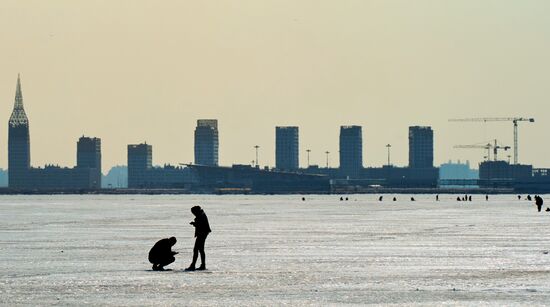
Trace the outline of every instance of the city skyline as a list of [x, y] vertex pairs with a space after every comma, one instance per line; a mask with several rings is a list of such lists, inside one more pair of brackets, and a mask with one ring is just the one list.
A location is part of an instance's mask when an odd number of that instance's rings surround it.
[[[325, 168], [339, 168], [352, 175], [360, 169], [376, 165], [365, 165], [364, 160], [363, 127], [358, 125], [340, 125], [338, 157], [339, 165], [330, 165], [330, 151], [325, 151]], [[30, 157], [29, 128], [30, 124], [25, 111], [20, 76], [18, 73], [13, 109], [8, 122], [10, 133], [14, 132], [19, 138], [14, 146], [14, 155], [19, 161], [25, 164], [23, 168], [38, 167], [42, 165], [33, 165]], [[194, 163], [199, 165], [218, 166], [218, 159], [219, 135], [217, 119], [198, 119], [194, 132]], [[408, 164], [402, 165], [390, 164], [396, 166], [403, 166], [416, 167], [416, 158], [412, 158], [418, 153], [428, 159], [424, 162], [422, 167], [434, 167], [434, 146], [433, 131], [431, 126], [409, 126], [408, 141]], [[284, 159], [290, 159], [293, 154], [300, 162], [299, 149], [299, 126], [276, 126], [275, 147], [275, 161], [279, 153], [279, 141], [285, 139], [283, 147], [289, 146], [288, 142], [295, 143], [296, 148], [292, 149], [293, 153]], [[324, 166], [320, 164], [310, 163], [309, 157], [311, 150], [307, 148], [308, 164], [304, 166], [299, 163], [293, 167], [280, 169], [285, 170], [304, 168], [311, 166]], [[294, 131], [279, 140], [279, 133], [290, 129]], [[250, 165], [257, 165], [259, 145], [254, 146], [256, 155], [255, 159]], [[149, 167], [156, 165], [171, 165], [171, 163], [161, 162], [153, 164], [151, 159]], [[44, 164], [46, 166], [60, 166], [56, 161]], [[279, 168], [276, 161], [275, 165], [264, 164], [259, 166]], [[151, 150], [152, 146], [145, 141], [138, 146], [146, 146]], [[128, 150], [139, 145], [127, 144]], [[77, 167], [80, 157], [77, 153], [75, 168]], [[100, 139], [93, 138], [99, 142], [98, 148], [102, 148]], [[118, 164], [108, 167], [108, 171], [112, 168], [123, 164]], [[98, 163], [101, 166], [101, 149]], [[415, 135], [421, 136], [419, 144]], [[483, 160], [491, 160], [486, 155]], [[234, 162], [227, 165], [234, 165], [239, 163]], [[286, 140], [289, 136], [294, 141]], [[347, 157], [342, 161], [342, 156]], [[390, 143], [385, 147], [391, 147]], [[176, 165], [185, 163], [174, 163]]]
[[[254, 145], [260, 145], [260, 164], [275, 166], [275, 142], [273, 132], [274, 126], [300, 126], [300, 166], [307, 166], [306, 150], [310, 149], [311, 164], [324, 165], [326, 151], [330, 151], [331, 166], [338, 166], [338, 129], [343, 125], [363, 126], [363, 160], [365, 166], [386, 165], [386, 144], [391, 144], [392, 164], [407, 165], [407, 128], [414, 125], [431, 126], [436, 131], [434, 164], [438, 165], [450, 159], [470, 160], [474, 166], [483, 159], [484, 151], [452, 149], [454, 145], [483, 143], [495, 138], [504, 145], [512, 145], [512, 126], [507, 123], [469, 124], [448, 122], [449, 118], [518, 116], [535, 117], [537, 122], [519, 127], [520, 162], [549, 167], [550, 146], [540, 146], [549, 128], [546, 86], [549, 82], [550, 26], [545, 14], [550, 4], [543, 1], [498, 2], [463, 1], [443, 4], [430, 1], [356, 2], [345, 5], [327, 2], [313, 6], [305, 2], [273, 1], [235, 4], [167, 1], [161, 6], [135, 0], [131, 7], [117, 2], [73, 3], [67, 1], [54, 4], [4, 1], [0, 13], [0, 36], [5, 46], [1, 62], [0, 85], [1, 114], [7, 119], [13, 105], [15, 76], [21, 71], [27, 116], [33, 123], [30, 128], [32, 164], [36, 166], [52, 163], [69, 166], [75, 165], [74, 140], [83, 134], [102, 138], [104, 173], [113, 165], [125, 165], [126, 145], [146, 141], [155, 146], [155, 161], [175, 164], [193, 162], [193, 131], [197, 118], [216, 118], [219, 122], [219, 164], [248, 163], [254, 159]], [[0, 148], [7, 148], [7, 128], [0, 126]], [[7, 168], [7, 149], [0, 156], [0, 167]]]

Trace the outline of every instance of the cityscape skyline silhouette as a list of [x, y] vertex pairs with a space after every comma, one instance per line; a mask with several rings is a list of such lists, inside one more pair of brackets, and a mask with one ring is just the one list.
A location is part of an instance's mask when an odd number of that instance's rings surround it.
[[549, 95], [547, 91], [550, 47], [549, 22], [544, 13], [550, 4], [542, 1], [483, 3], [468, 1], [448, 3], [394, 1], [390, 3], [352, 2], [347, 4], [274, 1], [211, 4], [191, 1], [184, 4], [169, 0], [159, 7], [146, 1], [134, 1], [131, 6], [115, 2], [75, 3], [61, 1], [55, 4], [6, 1], [0, 11], [1, 38], [5, 49], [1, 58], [0, 95], [4, 125], [0, 125], [0, 167], [7, 168], [7, 121], [13, 107], [16, 77], [21, 72], [25, 108], [29, 118], [32, 165], [39, 166], [49, 163], [71, 166], [76, 164], [74, 145], [81, 135], [91, 135], [102, 139], [104, 173], [113, 166], [126, 164], [126, 146], [146, 141], [154, 146], [154, 164], [193, 162], [193, 131], [197, 119], [212, 118], [219, 121], [219, 165], [248, 164], [255, 159], [255, 145], [260, 145], [260, 165], [275, 166], [275, 126], [299, 126], [300, 166], [307, 166], [306, 150], [310, 149], [311, 164], [325, 165], [325, 151], [330, 151], [330, 166], [338, 166], [338, 134], [340, 125], [360, 125], [363, 129], [363, 166], [379, 166], [387, 163], [387, 144], [391, 144], [392, 165], [408, 165], [408, 126], [431, 126], [434, 131], [434, 163], [438, 165], [452, 159], [470, 160], [473, 166], [483, 160], [484, 150], [453, 149], [454, 145], [483, 143], [495, 138], [504, 145], [512, 145], [512, 123], [450, 123], [447, 119], [465, 117], [536, 117], [536, 123], [520, 126], [520, 162], [548, 168], [549, 146], [540, 146], [550, 125], [545, 117]]

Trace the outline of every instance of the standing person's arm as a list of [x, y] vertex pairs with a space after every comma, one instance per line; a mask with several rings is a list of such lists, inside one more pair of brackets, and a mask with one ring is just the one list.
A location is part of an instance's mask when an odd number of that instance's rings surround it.
[[205, 227], [208, 234], [209, 232], [210, 234], [211, 230], [207, 216], [205, 214]]

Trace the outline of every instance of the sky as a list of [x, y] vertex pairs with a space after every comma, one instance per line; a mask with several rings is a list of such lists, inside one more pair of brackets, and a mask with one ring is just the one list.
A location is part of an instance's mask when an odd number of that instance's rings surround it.
[[[521, 0], [415, 0], [342, 0], [158, 1], [2, 0], [0, 6], [0, 121], [0, 167], [7, 168], [8, 120], [13, 106], [17, 74], [21, 74], [24, 105], [30, 121], [31, 165], [41, 166], [47, 163], [72, 166], [76, 163], [76, 140], [83, 135], [102, 138], [103, 170], [127, 163], [127, 145], [143, 142], [153, 145], [153, 164], [193, 162], [193, 133], [197, 118], [215, 118], [219, 120], [220, 164], [249, 163], [255, 158], [254, 145], [259, 145], [260, 165], [274, 165], [275, 125], [294, 125], [300, 128], [300, 164], [306, 166], [306, 149], [311, 149], [311, 164], [325, 165], [325, 151], [329, 151], [330, 166], [338, 166], [338, 138], [340, 125], [362, 125], [364, 166], [379, 166], [388, 162], [386, 144], [392, 144], [391, 163], [397, 165], [408, 165], [408, 126], [429, 125], [434, 129], [435, 165], [460, 158], [476, 166], [486, 154], [482, 149], [455, 149], [454, 145], [480, 144], [496, 138], [503, 145], [513, 145], [512, 123], [454, 123], [447, 119], [469, 117], [535, 117], [536, 123], [521, 123], [519, 129], [519, 161], [550, 168], [550, 147], [547, 137], [550, 126], [550, 1]], [[513, 153], [501, 153], [502, 159]]]

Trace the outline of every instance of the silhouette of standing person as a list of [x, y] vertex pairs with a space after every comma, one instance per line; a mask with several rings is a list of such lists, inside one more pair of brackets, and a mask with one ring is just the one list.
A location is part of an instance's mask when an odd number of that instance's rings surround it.
[[163, 267], [170, 264], [175, 261], [174, 255], [178, 254], [178, 252], [171, 251], [171, 247], [176, 244], [177, 241], [175, 237], [172, 237], [159, 240], [151, 249], [148, 256], [148, 259], [153, 265], [152, 269], [155, 271], [164, 271]]
[[543, 204], [543, 198], [537, 195], [535, 197], [535, 202], [537, 206], [538, 212], [541, 212]]
[[[195, 215], [195, 220], [189, 223], [195, 227], [195, 243], [193, 251], [193, 257], [192, 262], [188, 268], [186, 268], [186, 271], [202, 270], [206, 270], [205, 263], [205, 250], [204, 252], [205, 241], [208, 235], [211, 231], [209, 224], [208, 219], [206, 215], [200, 206], [195, 206], [191, 208], [191, 212]], [[195, 268], [196, 262], [198, 258], [199, 252], [201, 257], [201, 265], [199, 268]]]

